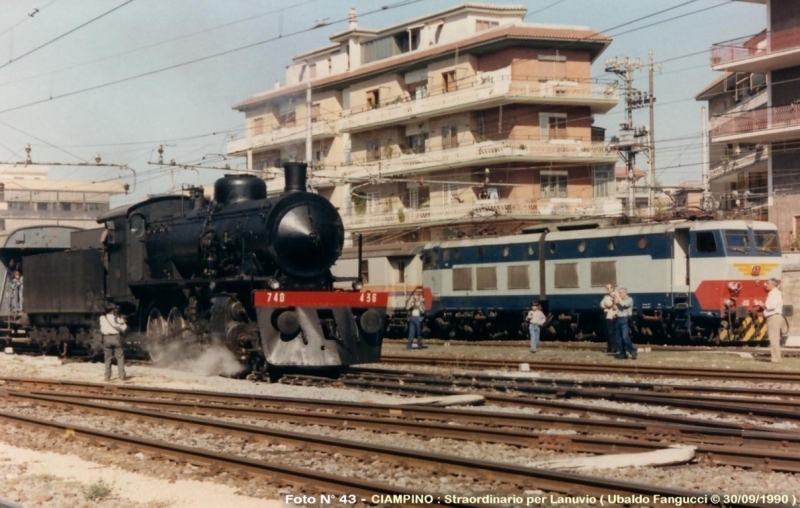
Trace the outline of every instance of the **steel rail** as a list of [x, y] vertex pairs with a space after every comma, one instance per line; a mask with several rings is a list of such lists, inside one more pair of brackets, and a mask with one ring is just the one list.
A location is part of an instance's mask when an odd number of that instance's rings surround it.
[[[692, 393], [718, 393], [749, 396], [778, 397], [791, 400], [796, 400], [800, 405], [800, 389], [773, 389], [721, 386], [664, 384], [645, 382], [634, 382], [602, 380], [531, 377], [514, 376], [507, 374], [488, 374], [472, 372], [449, 372], [444, 376], [460, 379], [490, 382], [506, 382], [510, 383], [552, 386], [561, 386], [577, 388], [596, 388], [627, 389], [641, 391], [671, 393], [675, 392]], [[427, 372], [356, 366], [352, 366], [342, 370], [343, 374], [377, 374], [385, 376], [393, 376], [405, 379], [420, 377], [429, 377], [433, 374]]]
[[435, 377], [428, 375], [411, 375], [407, 376], [391, 374], [387, 376], [376, 373], [347, 374], [361, 379], [384, 380], [389, 379], [405, 385], [414, 384], [426, 386], [444, 386], [462, 389], [486, 389], [505, 392], [512, 391], [535, 395], [562, 398], [586, 398], [690, 408], [708, 411], [716, 411], [721, 410], [733, 413], [747, 414], [754, 417], [800, 421], [800, 399], [784, 400], [698, 395], [688, 400], [686, 394], [681, 395], [655, 391], [655, 385], [651, 385], [653, 391], [646, 394], [632, 392], [630, 388], [597, 390], [578, 387], [573, 388], [541, 386], [534, 382], [527, 382], [523, 380], [497, 379], [486, 381], [475, 381], [467, 379], [452, 379], [450, 375]]
[[[399, 460], [429, 467], [435, 473], [441, 471], [458, 471], [465, 474], [507, 483], [518, 487], [526, 485], [547, 492], [572, 493], [579, 492], [590, 495], [636, 495], [709, 499], [713, 493], [652, 485], [573, 473], [499, 463], [472, 458], [467, 459], [450, 455], [419, 452], [403, 448], [371, 444], [260, 427], [122, 407], [61, 398], [28, 395], [42, 403], [64, 406], [72, 408], [78, 407], [104, 414], [114, 413], [156, 422], [162, 424], [166, 422], [197, 428], [203, 431], [228, 435], [232, 433], [252, 438], [278, 439], [282, 442], [289, 442], [304, 448], [311, 448], [326, 452], [333, 450], [350, 455], [387, 458], [395, 462]], [[0, 418], [52, 426], [61, 430], [74, 429], [79, 427], [0, 412]], [[233, 461], [237, 459], [246, 465], [249, 460], [242, 457], [227, 455], [225, 459]], [[108, 437], [108, 433], [80, 427], [82, 433], [97, 432]], [[718, 506], [718, 503], [702, 502], [693, 506]], [[216, 456], [215, 452], [206, 452], [207, 459]], [[114, 436], [118, 439], [129, 440], [134, 438]], [[188, 448], [173, 445], [177, 449]], [[754, 504], [746, 506], [768, 506]]]
[[548, 371], [577, 372], [672, 377], [687, 377], [712, 379], [745, 380], [749, 382], [800, 382], [800, 373], [785, 371], [731, 370], [718, 370], [675, 367], [657, 367], [634, 362], [609, 364], [594, 364], [567, 362], [538, 362], [515, 359], [457, 359], [445, 357], [382, 355], [381, 363], [460, 367], [507, 368], [517, 368], [522, 363], [527, 363], [532, 371]]

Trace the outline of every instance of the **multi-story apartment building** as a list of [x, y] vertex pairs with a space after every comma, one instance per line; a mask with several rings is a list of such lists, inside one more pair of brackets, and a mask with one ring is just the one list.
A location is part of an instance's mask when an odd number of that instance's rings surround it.
[[0, 231], [9, 231], [22, 227], [49, 224], [54, 224], [87, 228], [98, 228], [96, 219], [101, 213], [109, 210], [109, 202], [112, 195], [122, 194], [127, 190], [123, 184], [111, 182], [95, 182], [64, 180], [51, 180], [47, 178], [48, 171], [46, 167], [19, 166], [8, 165], [0, 167]]
[[306, 136], [311, 137], [312, 184], [341, 210], [348, 232], [371, 234], [371, 241], [427, 240], [492, 232], [512, 232], [527, 223], [574, 216], [621, 214], [621, 206], [615, 195], [614, 165], [619, 154], [604, 141], [604, 129], [593, 126], [594, 115], [606, 113], [619, 102], [616, 82], [602, 83], [590, 80], [590, 66], [610, 43], [610, 39], [587, 28], [523, 23], [527, 8], [469, 3], [378, 30], [359, 28], [356, 12], [351, 11], [349, 29], [331, 36], [331, 44], [294, 57], [286, 72], [287, 85], [253, 96], [233, 107], [245, 114], [245, 136], [228, 143], [227, 154], [247, 156], [250, 168], [268, 171], [287, 160], [306, 160]]
[[715, 44], [711, 49], [711, 68], [726, 73], [697, 96], [702, 100], [709, 100], [711, 114], [712, 168], [712, 181], [722, 193], [727, 206], [736, 210], [750, 210], [758, 212], [778, 226], [783, 244], [787, 246], [792, 236], [800, 233], [800, 208], [794, 203], [800, 190], [800, 47], [800, 3], [794, 0], [738, 0], [765, 5], [767, 25], [765, 32]]

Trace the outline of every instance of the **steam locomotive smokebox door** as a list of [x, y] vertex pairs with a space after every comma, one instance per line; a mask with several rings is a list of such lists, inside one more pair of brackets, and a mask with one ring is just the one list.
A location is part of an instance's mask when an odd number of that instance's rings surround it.
[[269, 364], [280, 366], [337, 366], [377, 362], [380, 356], [388, 295], [384, 293], [379, 299], [365, 303], [358, 300], [365, 298], [359, 293], [306, 292], [284, 292], [256, 291], [254, 299], [264, 354]]
[[104, 286], [104, 271], [100, 250], [88, 249], [75, 251], [66, 251], [26, 257], [24, 261], [25, 273], [24, 311], [29, 314], [60, 313], [102, 313], [105, 309]]

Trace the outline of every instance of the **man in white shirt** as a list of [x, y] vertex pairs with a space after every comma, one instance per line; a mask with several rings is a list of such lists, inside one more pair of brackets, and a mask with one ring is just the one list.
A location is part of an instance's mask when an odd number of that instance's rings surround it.
[[617, 310], [615, 301], [617, 297], [613, 284], [606, 284], [606, 293], [601, 301], [601, 308], [604, 314], [605, 332], [607, 343], [607, 353], [616, 354], [618, 350], [619, 337], [616, 336], [616, 324]]
[[105, 375], [105, 380], [110, 382], [112, 371], [112, 356], [117, 359], [118, 372], [120, 380], [126, 380], [124, 364], [124, 352], [121, 339], [121, 334], [125, 332], [127, 328], [126, 322], [118, 313], [115, 307], [111, 307], [106, 314], [100, 317], [100, 328], [104, 353]]
[[783, 323], [783, 303], [782, 294], [779, 288], [777, 279], [773, 278], [765, 282], [765, 289], [768, 293], [767, 299], [763, 304], [763, 314], [767, 322], [768, 331], [771, 353], [771, 361], [774, 363], [780, 363], [781, 359], [781, 348], [780, 344], [781, 334], [781, 327]]
[[526, 316], [526, 320], [529, 326], [531, 352], [535, 354], [538, 350], [539, 339], [540, 339], [541, 328], [546, 322], [546, 315], [542, 312], [538, 302], [533, 302], [531, 309]]

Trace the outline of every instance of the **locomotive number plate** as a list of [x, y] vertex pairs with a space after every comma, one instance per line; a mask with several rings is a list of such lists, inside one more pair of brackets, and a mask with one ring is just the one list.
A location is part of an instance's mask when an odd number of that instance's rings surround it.
[[388, 301], [388, 293], [384, 292], [327, 292], [305, 291], [278, 291], [256, 290], [253, 295], [255, 307], [277, 307], [296, 306], [319, 307], [387, 307]]

